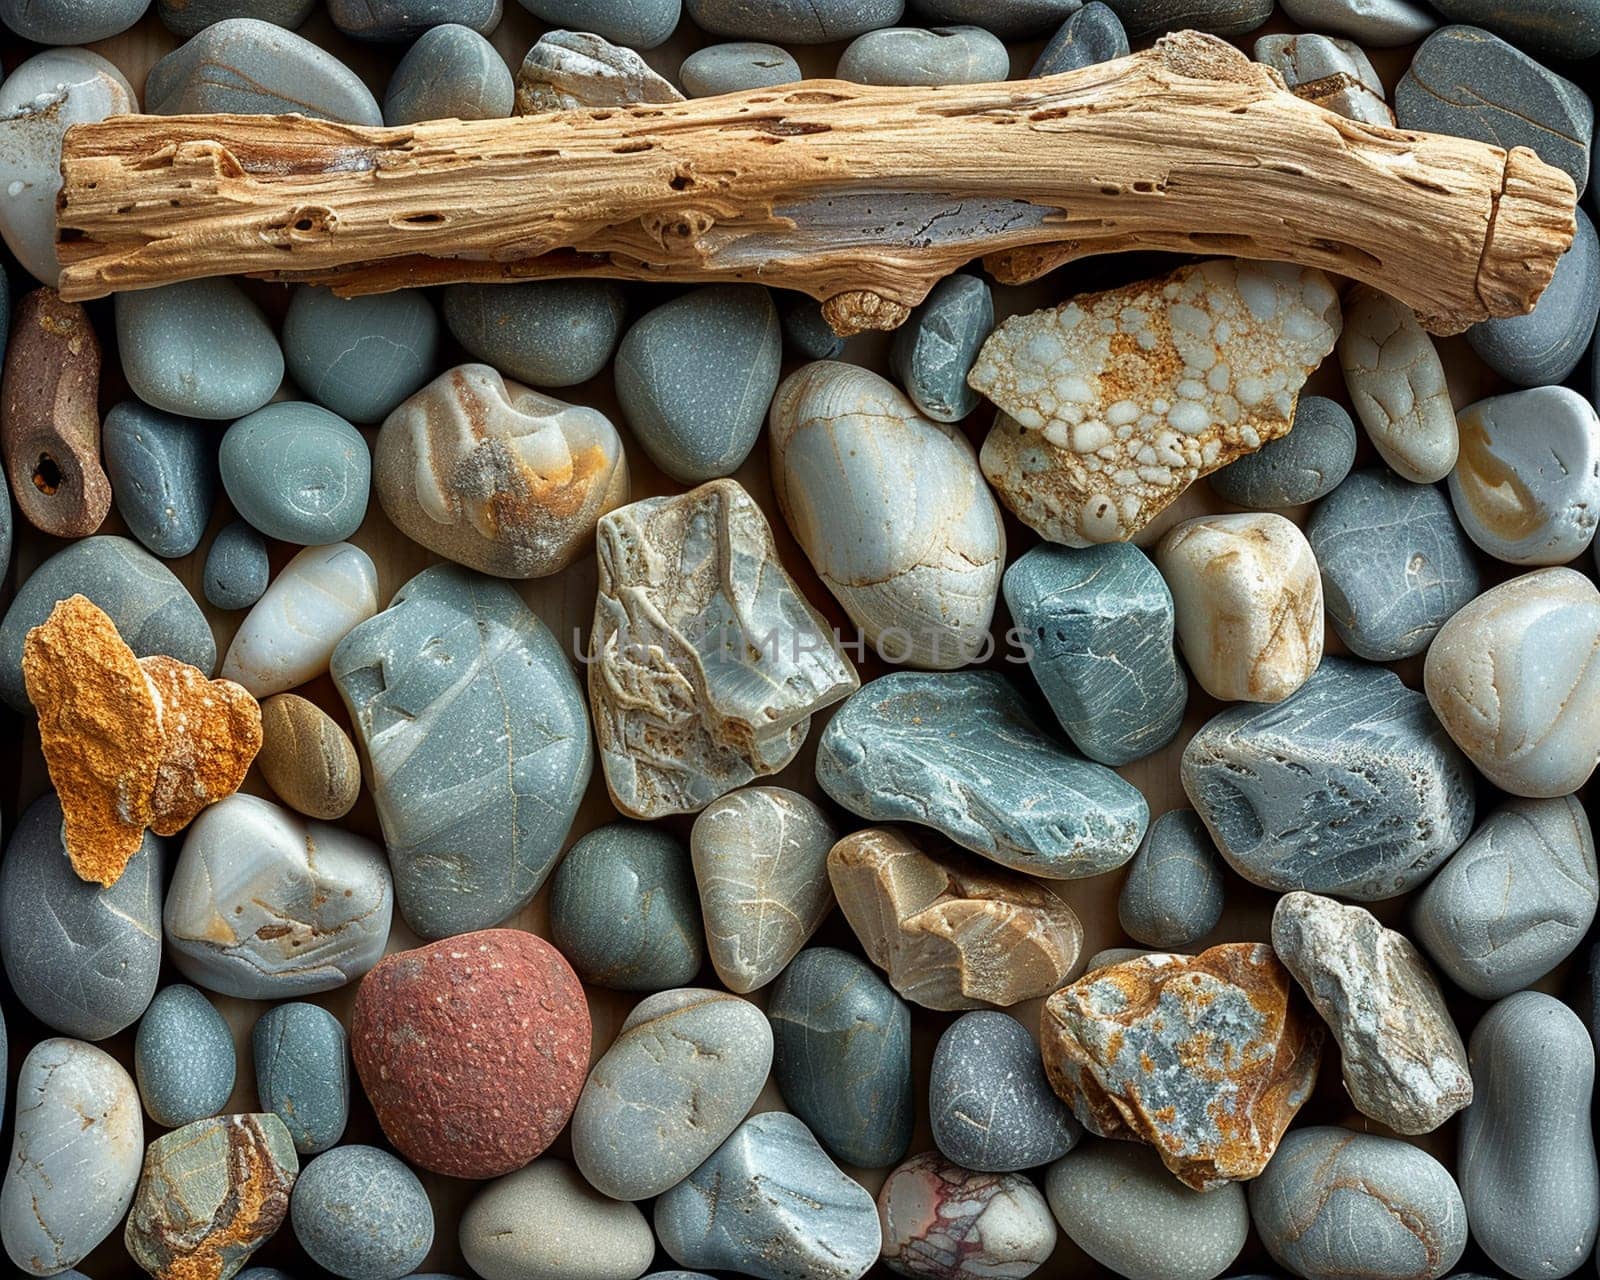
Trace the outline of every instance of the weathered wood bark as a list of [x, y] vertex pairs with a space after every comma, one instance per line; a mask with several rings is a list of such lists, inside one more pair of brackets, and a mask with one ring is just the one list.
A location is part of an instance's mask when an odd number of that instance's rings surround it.
[[1078, 256], [1142, 249], [1286, 260], [1367, 281], [1405, 301], [1439, 333], [1532, 308], [1574, 234], [1574, 184], [1531, 152], [1350, 122], [1287, 93], [1277, 75], [1215, 38], [1184, 32], [1132, 57], [1051, 78], [939, 89], [876, 88], [824, 80], [679, 104], [377, 129], [285, 117], [119, 117], [73, 128], [66, 140], [59, 214], [64, 296], [73, 300], [226, 272], [322, 281], [351, 294], [422, 284], [585, 275], [668, 281], [757, 280], [817, 296], [840, 332], [896, 326], [939, 278], [980, 255], [1001, 280], [1022, 281]]

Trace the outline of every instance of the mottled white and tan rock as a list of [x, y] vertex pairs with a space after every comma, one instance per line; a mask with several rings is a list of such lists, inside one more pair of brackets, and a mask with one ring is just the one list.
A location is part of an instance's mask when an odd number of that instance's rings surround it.
[[1368, 910], [1308, 892], [1292, 892], [1279, 899], [1272, 917], [1272, 945], [1278, 957], [1306, 993], [1340, 1045], [1344, 1085], [1357, 1109], [1400, 1134], [1430, 1133], [1472, 1100], [1472, 1081], [1465, 1048], [1427, 961], [1408, 938], [1383, 926]]
[[1516, 796], [1551, 799], [1573, 793], [1586, 782], [1600, 759], [1600, 593], [1590, 579], [1568, 568], [1547, 568], [1518, 577], [1485, 592], [1453, 616], [1438, 633], [1424, 663], [1424, 685], [1431, 707], [1453, 740], [1491, 783]]
[[637, 103], [668, 103], [685, 101], [682, 94], [650, 68], [640, 55], [592, 33], [559, 30], [547, 32], [530, 48], [516, 76], [515, 115], [528, 115], [542, 112], [615, 106]]
[[1459, 446], [1457, 423], [1443, 367], [1434, 344], [1410, 308], [1364, 284], [1353, 288], [1344, 303], [1345, 326], [1338, 347], [1340, 361], [1356, 413], [1381, 458], [1397, 473], [1411, 482], [1431, 484], [1443, 479], [1455, 465]]
[[843, 912], [871, 961], [886, 971], [892, 986], [904, 998], [929, 1009], [957, 1010], [1009, 1005], [1050, 994], [1061, 986], [1078, 962], [1083, 942], [1082, 924], [1069, 905], [1034, 877], [994, 867], [905, 828], [875, 827], [853, 833], [837, 843], [828, 856], [828, 872]]
[[1005, 537], [1000, 513], [969, 443], [956, 427], [925, 418], [898, 388], [869, 369], [823, 360], [803, 367], [783, 382], [772, 401], [769, 435], [774, 493], [790, 529], [829, 590], [883, 658], [924, 668], [953, 669], [976, 659], [991, 643], [989, 628], [1004, 567]]
[[690, 847], [709, 956], [721, 982], [731, 991], [743, 994], [767, 985], [798, 954], [832, 908], [835, 899], [827, 871], [828, 854], [839, 834], [823, 810], [805, 795], [780, 787], [758, 786], [734, 791], [712, 802], [697, 817], [691, 830]]
[[598, 525], [599, 586], [589, 652], [588, 685], [598, 746], [611, 799], [627, 815], [649, 819], [676, 812], [697, 812], [719, 796], [785, 767], [806, 739], [812, 714], [852, 694], [860, 682], [832, 632], [782, 567], [764, 514], [738, 482], [718, 479], [685, 494], [639, 501], [606, 515]]
[[356, 626], [379, 612], [377, 569], [366, 552], [347, 542], [303, 549], [291, 559], [248, 614], [238, 630], [222, 664], [221, 677], [235, 681], [257, 698], [295, 688], [324, 673], [340, 640]]
[[487, 364], [468, 364], [449, 370], [402, 403], [384, 422], [374, 449], [374, 480], [383, 509], [401, 532], [428, 549], [481, 572], [508, 578], [542, 577], [563, 569], [590, 545], [598, 518], [628, 500], [628, 470], [621, 441], [611, 420], [594, 408], [572, 405], [505, 378]]
[[1280, 264], [1218, 259], [1004, 322], [984, 345], [968, 381], [1002, 410], [981, 451], [982, 470], [1017, 516], [1049, 540], [1077, 546], [1131, 539], [1193, 482], [1290, 431], [1300, 388], [1333, 347], [1341, 330], [1337, 295], [1323, 273]]
[[1178, 641], [1189, 668], [1204, 689], [1217, 699], [1275, 703], [1288, 698], [1317, 671], [1324, 650], [1324, 620], [1321, 578], [1314, 555], [1300, 528], [1273, 512], [1201, 517], [1176, 526], [1159, 544], [1155, 559], [1175, 599]]
[[935, 1152], [921, 1152], [898, 1166], [885, 1180], [877, 1199], [883, 1236], [882, 1259], [889, 1271], [918, 1280], [1024, 1280], [1052, 1256], [1057, 1238], [1056, 1222], [1044, 1197], [1025, 1174], [980, 1172], [964, 1169]]

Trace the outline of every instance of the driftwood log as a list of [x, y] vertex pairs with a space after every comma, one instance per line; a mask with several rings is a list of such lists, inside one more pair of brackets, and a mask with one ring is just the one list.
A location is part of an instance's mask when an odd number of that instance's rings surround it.
[[1353, 122], [1289, 94], [1278, 75], [1215, 38], [1184, 31], [1128, 58], [1049, 78], [937, 89], [879, 88], [823, 80], [672, 105], [556, 112], [516, 119], [371, 129], [285, 116], [117, 117], [67, 133], [58, 214], [63, 297], [74, 300], [229, 272], [326, 283], [347, 294], [457, 281], [506, 282], [564, 275], [668, 281], [755, 280], [816, 296], [839, 332], [896, 327], [938, 279], [977, 257], [1003, 282], [1022, 282], [1074, 258], [1136, 249], [1293, 261], [1372, 284], [1410, 305], [1436, 333], [1531, 309], [1574, 235], [1574, 183], [1531, 152]]

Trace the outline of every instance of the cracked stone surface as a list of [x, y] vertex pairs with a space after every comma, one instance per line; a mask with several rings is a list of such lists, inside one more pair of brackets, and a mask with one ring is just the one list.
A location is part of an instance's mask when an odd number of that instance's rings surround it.
[[1253, 48], [1254, 59], [1278, 70], [1293, 94], [1351, 119], [1386, 127], [1394, 127], [1394, 113], [1386, 102], [1384, 84], [1364, 51], [1354, 41], [1316, 34], [1276, 34], [1258, 38]]
[[529, 50], [516, 76], [515, 115], [531, 115], [543, 112], [648, 103], [661, 104], [684, 101], [683, 95], [667, 81], [655, 73], [639, 54], [592, 33], [558, 30], [545, 33]]
[[1045, 1198], [1028, 1178], [1012, 1173], [978, 1172], [956, 1166], [936, 1152], [922, 1152], [896, 1168], [883, 1183], [878, 1199], [884, 1264], [898, 1275], [936, 1280], [969, 1280], [976, 1275], [1002, 1280], [1022, 1280], [1049, 1259], [1057, 1240], [1056, 1224]]

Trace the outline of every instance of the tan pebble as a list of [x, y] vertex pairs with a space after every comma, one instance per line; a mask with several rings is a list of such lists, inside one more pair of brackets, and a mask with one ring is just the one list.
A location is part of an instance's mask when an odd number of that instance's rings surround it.
[[312, 819], [333, 820], [345, 816], [355, 804], [361, 788], [360, 761], [351, 739], [328, 714], [315, 704], [295, 694], [285, 693], [269, 697], [261, 707], [263, 742], [258, 760], [263, 776], [276, 795], [287, 805]]

